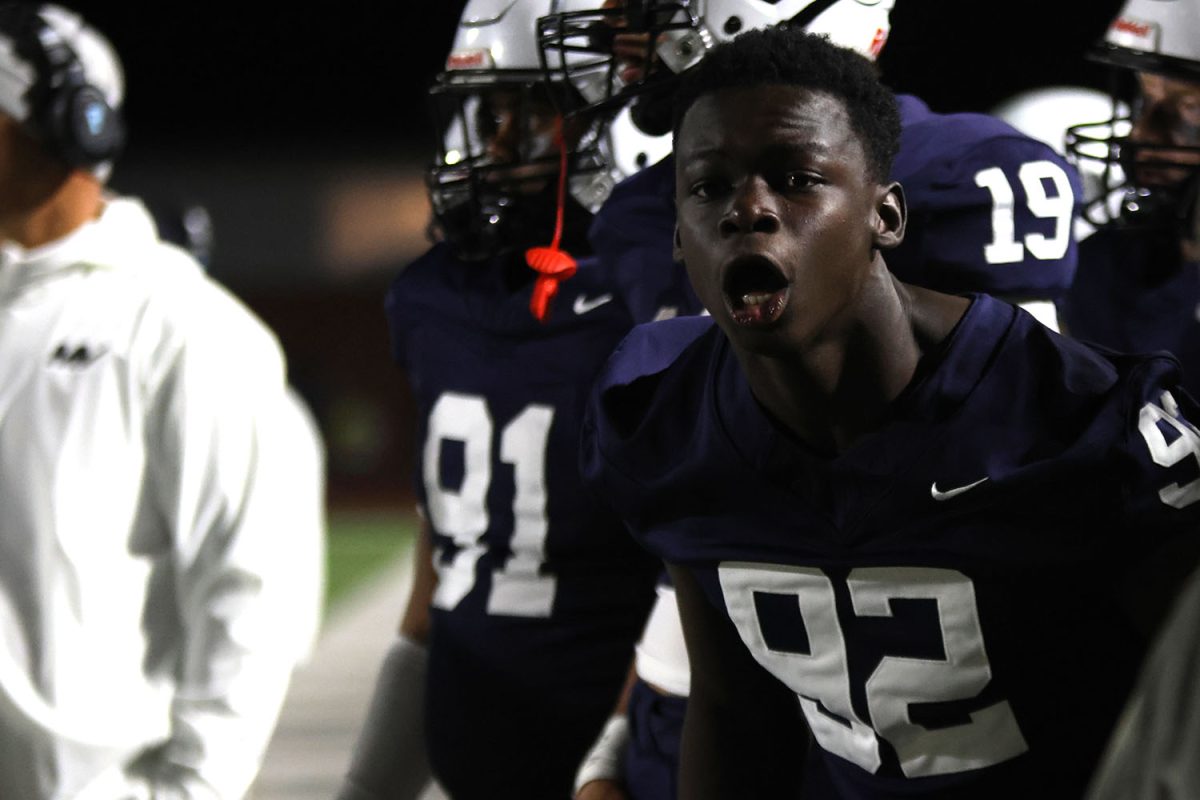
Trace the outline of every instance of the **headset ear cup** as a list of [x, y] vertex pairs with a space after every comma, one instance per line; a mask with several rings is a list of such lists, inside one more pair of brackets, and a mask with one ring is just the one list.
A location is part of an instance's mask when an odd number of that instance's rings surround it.
[[124, 138], [123, 125], [119, 116], [108, 104], [102, 92], [93, 86], [85, 84], [64, 90], [55, 100], [48, 126], [62, 156], [73, 166], [91, 166], [115, 158], [121, 150]]

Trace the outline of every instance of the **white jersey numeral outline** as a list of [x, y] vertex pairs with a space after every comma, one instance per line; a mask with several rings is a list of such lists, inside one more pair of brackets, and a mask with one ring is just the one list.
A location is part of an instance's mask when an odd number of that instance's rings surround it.
[[[967, 723], [932, 730], [910, 720], [909, 705], [975, 698], [991, 681], [991, 669], [985, 650], [972, 581], [955, 570], [911, 567], [863, 568], [852, 570], [846, 578], [855, 614], [860, 617], [891, 617], [890, 600], [904, 598], [936, 600], [945, 660], [885, 656], [866, 681], [865, 692], [872, 725], [858, 716], [852, 705], [847, 650], [830, 577], [814, 568], [726, 561], [717, 570], [728, 614], [755, 659], [796, 693], [815, 740], [826, 750], [873, 773], [881, 766], [879, 739], [887, 741], [896, 751], [903, 773], [910, 778], [948, 774], [983, 768], [1009, 760], [1029, 750], [1008, 701], [1000, 700], [972, 713]], [[810, 653], [782, 652], [768, 647], [759, 621], [754, 597], [756, 592], [795, 597], [808, 639]]]
[[[1200, 466], [1200, 434], [1194, 426], [1180, 415], [1177, 401], [1169, 391], [1163, 391], [1158, 405], [1150, 401], [1139, 410], [1138, 429], [1146, 443], [1152, 460], [1161, 467], [1172, 467], [1191, 456]], [[1200, 477], [1185, 484], [1173, 483], [1161, 489], [1158, 494], [1162, 502], [1172, 507], [1182, 509], [1200, 499]], [[1159, 425], [1160, 421], [1172, 428], [1177, 434], [1169, 444]]]
[[[446, 391], [435, 402], [429, 416], [423, 455], [423, 479], [426, 491], [426, 510], [433, 529], [451, 538], [459, 550], [450, 561], [435, 557], [440, 580], [432, 602], [435, 607], [452, 610], [472, 589], [476, 580], [476, 564], [487, 548], [480, 540], [489, 527], [486, 500], [492, 477], [493, 418], [483, 397]], [[545, 455], [555, 410], [548, 405], [528, 404], [501, 429], [498, 460], [514, 467], [513, 531], [510, 543], [511, 554], [501, 569], [494, 571], [487, 606], [488, 614], [543, 618], [551, 616], [556, 588], [555, 576], [542, 574], [548, 531]], [[446, 488], [441, 481], [442, 442], [447, 440], [464, 444], [464, 478], [458, 490]]]
[[[974, 177], [975, 184], [988, 191], [992, 201], [992, 241], [984, 246], [984, 257], [987, 264], [1017, 263], [1024, 260], [1026, 249], [1037, 260], [1059, 260], [1065, 255], [1071, 240], [1075, 201], [1070, 179], [1060, 165], [1048, 160], [1025, 162], [1018, 169], [1018, 178], [1024, 192], [1027, 208], [1037, 218], [1055, 220], [1054, 234], [1050, 237], [1038, 232], [1027, 233], [1020, 242], [1016, 240], [1015, 213], [1015, 195], [1009, 179], [999, 166], [980, 170]], [[1045, 180], [1054, 186], [1054, 194], [1048, 193]]]

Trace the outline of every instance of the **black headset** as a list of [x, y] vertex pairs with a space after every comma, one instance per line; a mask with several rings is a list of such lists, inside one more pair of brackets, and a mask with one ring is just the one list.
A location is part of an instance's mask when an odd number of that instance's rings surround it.
[[124, 146], [125, 133], [124, 124], [119, 111], [110, 106], [101, 90], [87, 81], [84, 68], [73, 48], [41, 16], [38, 6], [15, 2], [0, 3], [0, 33], [11, 37], [16, 54], [30, 62], [35, 71], [34, 81], [25, 95], [30, 108], [28, 119], [22, 124], [53, 154], [73, 167], [91, 167], [116, 157]]

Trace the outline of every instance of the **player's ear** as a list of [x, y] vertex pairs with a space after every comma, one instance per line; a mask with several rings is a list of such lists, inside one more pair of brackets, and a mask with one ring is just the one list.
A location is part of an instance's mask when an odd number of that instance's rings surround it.
[[674, 261], [683, 265], [684, 261], [680, 232], [677, 224], [674, 228], [673, 237], [673, 251], [672, 256]]
[[874, 231], [873, 244], [875, 248], [884, 250], [896, 248], [904, 239], [907, 217], [906, 201], [902, 187], [899, 183], [893, 182], [889, 184], [880, 185], [873, 217]]

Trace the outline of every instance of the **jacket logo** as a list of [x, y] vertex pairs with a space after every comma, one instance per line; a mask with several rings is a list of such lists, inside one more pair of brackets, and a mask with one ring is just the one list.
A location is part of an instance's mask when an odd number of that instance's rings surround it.
[[75, 368], [84, 368], [93, 363], [108, 351], [104, 348], [90, 348], [85, 344], [73, 346], [63, 343], [57, 346], [48, 359], [51, 364], [60, 364]]

